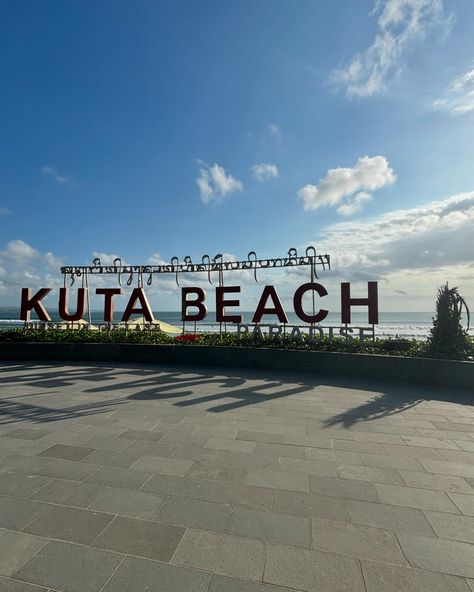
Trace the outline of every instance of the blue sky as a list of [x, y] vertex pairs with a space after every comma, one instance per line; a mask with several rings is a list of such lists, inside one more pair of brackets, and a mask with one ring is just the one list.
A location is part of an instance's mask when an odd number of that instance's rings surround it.
[[[447, 280], [458, 285], [469, 302], [474, 300], [473, 234], [474, 223], [474, 5], [470, 0], [314, 0], [190, 1], [103, 1], [91, 2], [3, 2], [0, 29], [0, 305], [17, 304], [21, 286], [58, 285], [60, 264], [87, 264], [98, 253], [104, 263], [117, 255], [129, 263], [167, 260], [177, 256], [224, 253], [243, 259], [251, 249], [263, 256], [282, 256], [290, 248], [312, 244], [333, 256], [333, 271], [321, 281], [331, 287], [336, 308], [339, 281], [380, 281], [382, 306], [387, 310], [431, 310], [437, 286]], [[167, 280], [153, 289], [152, 303], [166, 309], [179, 307], [179, 294]], [[264, 280], [279, 284], [284, 298], [295, 290], [295, 278], [277, 274]]]

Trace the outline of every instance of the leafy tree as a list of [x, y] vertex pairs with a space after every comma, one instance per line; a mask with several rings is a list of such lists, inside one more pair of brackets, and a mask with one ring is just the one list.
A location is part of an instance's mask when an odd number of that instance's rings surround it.
[[448, 283], [438, 288], [436, 306], [436, 315], [433, 319], [433, 323], [428, 340], [427, 354], [432, 357], [456, 359], [465, 359], [472, 348], [471, 340], [467, 332], [461, 325], [461, 317], [464, 309], [467, 317], [467, 329], [469, 328], [470, 316], [469, 309], [465, 301], [459, 293], [457, 287], [449, 288]]

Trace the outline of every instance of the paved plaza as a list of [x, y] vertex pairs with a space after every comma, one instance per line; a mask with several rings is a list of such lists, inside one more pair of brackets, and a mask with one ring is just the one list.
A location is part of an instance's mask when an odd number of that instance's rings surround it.
[[0, 367], [0, 592], [251, 592], [474, 592], [474, 393], [263, 371], [93, 364], [3, 363]]

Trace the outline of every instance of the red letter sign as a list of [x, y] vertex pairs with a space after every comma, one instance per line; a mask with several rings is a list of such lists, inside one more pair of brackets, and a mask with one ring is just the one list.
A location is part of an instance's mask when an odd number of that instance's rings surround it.
[[24, 321], [30, 321], [30, 311], [34, 309], [39, 319], [46, 322], [51, 321], [51, 318], [46, 310], [40, 301], [52, 290], [44, 287], [38, 290], [34, 296], [31, 296], [31, 292], [29, 288], [23, 288], [22, 291], [21, 308], [20, 319]]
[[[276, 314], [280, 323], [287, 324], [288, 320], [274, 286], [269, 285], [264, 287], [263, 292], [252, 320], [252, 323], [260, 323], [263, 315], [268, 314]], [[267, 307], [266, 305], [268, 298], [271, 298], [273, 302], [274, 307]]]
[[[141, 288], [134, 288], [129, 301], [122, 317], [122, 322], [128, 322], [132, 314], [142, 314], [149, 323], [153, 322], [153, 315], [146, 297], [144, 290]], [[137, 300], [139, 301], [141, 306], [135, 308], [135, 304]]]
[[310, 290], [315, 290], [320, 297], [326, 296], [328, 294], [326, 289], [321, 285], [317, 283], [305, 283], [297, 289], [294, 295], [293, 303], [295, 312], [298, 317], [305, 322], [310, 323], [317, 323], [323, 320], [329, 313], [329, 311], [321, 308], [316, 315], [309, 315], [304, 312], [302, 304], [302, 300], [305, 293]]
[[350, 298], [350, 283], [341, 283], [341, 322], [345, 324], [347, 323], [351, 323], [351, 306], [368, 306], [368, 322], [371, 324], [378, 324], [379, 320], [378, 311], [378, 284], [375, 280], [368, 282], [368, 298]]
[[105, 295], [104, 306], [104, 321], [109, 322], [113, 322], [114, 307], [113, 296], [122, 294], [122, 289], [118, 288], [96, 288], [96, 295]]
[[85, 288], [79, 288], [77, 291], [77, 301], [76, 312], [71, 315], [68, 311], [68, 304], [69, 288], [60, 288], [60, 295], [58, 309], [59, 315], [63, 320], [68, 321], [78, 321], [83, 318], [85, 310], [85, 298], [86, 292]]
[[224, 295], [227, 293], [240, 293], [240, 286], [228, 286], [226, 287], [216, 287], [216, 322], [232, 322], [239, 323], [243, 320], [241, 315], [225, 315], [224, 312], [225, 307], [230, 306], [239, 306], [240, 302], [239, 300], [224, 300]]
[[[182, 289], [182, 321], [201, 321], [207, 316], [207, 307], [203, 303], [206, 298], [206, 293], [201, 287], [186, 287]], [[198, 312], [194, 314], [187, 314], [187, 309], [190, 307], [194, 307], [198, 309]], [[188, 300], [188, 294], [196, 294], [196, 299], [192, 300]]]

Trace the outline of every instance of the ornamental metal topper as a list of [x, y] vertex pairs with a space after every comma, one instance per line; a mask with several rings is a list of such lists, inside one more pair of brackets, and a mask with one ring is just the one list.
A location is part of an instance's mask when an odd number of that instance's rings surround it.
[[[239, 334], [248, 333], [253, 324], [253, 332], [262, 335], [262, 327], [268, 327], [269, 336], [280, 334], [275, 324], [262, 325], [262, 318], [267, 315], [275, 315], [285, 331], [291, 327], [274, 285], [265, 285], [251, 322], [242, 324], [242, 314], [230, 314], [225, 309], [239, 307], [240, 301], [235, 295], [241, 292], [240, 286], [224, 284], [224, 274], [237, 271], [252, 271], [254, 279], [258, 284], [258, 270], [282, 268], [309, 267], [310, 281], [298, 286], [293, 297], [293, 308], [298, 319], [309, 325], [310, 337], [317, 333], [321, 336], [327, 328], [331, 340], [337, 327], [323, 327], [319, 324], [327, 317], [330, 311], [321, 308], [316, 312], [316, 297], [322, 298], [328, 294], [326, 288], [318, 282], [318, 269], [330, 270], [330, 255], [318, 254], [314, 246], [308, 246], [303, 254], [298, 254], [297, 248], [290, 248], [284, 258], [258, 258], [255, 251], [250, 251], [244, 261], [224, 260], [222, 253], [211, 258], [208, 254], [202, 256], [200, 262], [194, 262], [190, 256], [185, 256], [181, 262], [178, 257], [172, 257], [169, 263], [157, 265], [125, 265], [118, 256], [111, 265], [104, 265], [98, 256], [89, 266], [65, 266], [60, 268], [64, 279], [64, 287], [59, 290], [58, 314], [64, 321], [73, 323], [82, 320], [87, 310], [90, 325], [91, 317], [89, 290], [89, 277], [99, 275], [115, 275], [120, 288], [95, 288], [95, 294], [104, 297], [104, 311], [103, 318], [109, 330], [114, 322], [113, 313], [115, 296], [122, 294], [123, 279], [128, 287], [136, 283], [120, 322], [127, 326], [131, 316], [141, 314], [149, 327], [160, 324], [155, 321], [144, 290], [144, 283], [148, 286], [152, 285], [154, 277], [164, 274], [174, 274], [177, 286], [181, 274], [206, 273], [208, 282], [213, 285], [213, 274], [217, 274], [218, 283], [215, 288], [216, 322], [220, 324], [220, 331], [227, 330], [227, 323], [233, 323]], [[374, 337], [374, 325], [378, 323], [378, 284], [374, 281], [368, 281], [368, 298], [351, 298], [350, 282], [341, 282], [341, 322], [344, 326], [339, 328], [339, 334], [347, 339], [352, 339], [350, 333], [354, 330], [346, 326], [351, 322], [351, 307], [356, 306], [368, 307], [368, 321], [373, 327], [359, 327], [359, 339], [363, 339], [367, 329]], [[181, 314], [184, 334], [186, 322], [193, 322], [196, 332], [196, 323], [204, 320], [207, 316], [206, 295], [202, 287], [181, 287]], [[52, 320], [41, 301], [52, 289], [43, 287], [33, 295], [29, 288], [22, 288], [21, 319], [29, 324], [31, 311], [34, 310], [41, 322], [48, 324]], [[82, 286], [77, 289], [76, 311], [69, 313], [68, 302], [70, 289], [66, 284], [73, 286], [79, 278]], [[310, 293], [312, 301], [312, 312], [304, 311], [303, 297]], [[301, 336], [300, 325], [294, 325], [292, 330]], [[232, 299], [227, 298], [232, 293]]]
[[151, 285], [153, 281], [153, 276], [161, 274], [175, 274], [177, 284], [179, 285], [179, 273], [188, 273], [207, 272], [208, 280], [212, 285], [211, 272], [221, 273], [225, 271], [254, 270], [254, 278], [257, 283], [257, 269], [263, 269], [302, 266], [311, 266], [312, 277], [318, 278], [317, 267], [322, 266], [323, 270], [330, 269], [330, 258], [329, 254], [319, 255], [313, 245], [306, 248], [305, 255], [298, 255], [297, 248], [289, 248], [287, 257], [258, 259], [255, 251], [249, 251], [247, 260], [237, 261], [224, 261], [222, 253], [215, 255], [212, 259], [206, 254], [201, 257], [201, 262], [193, 262], [191, 256], [185, 256], [182, 263], [177, 256], [171, 258], [169, 264], [153, 265], [124, 265], [119, 257], [114, 260], [113, 265], [103, 265], [99, 257], [95, 258], [91, 266], [61, 266], [61, 273], [69, 278], [72, 286], [77, 278], [90, 274], [113, 274], [118, 276], [119, 285], [122, 285], [122, 276], [127, 276], [127, 286], [133, 285], [134, 274], [140, 280], [144, 274], [148, 276], [146, 284]]

